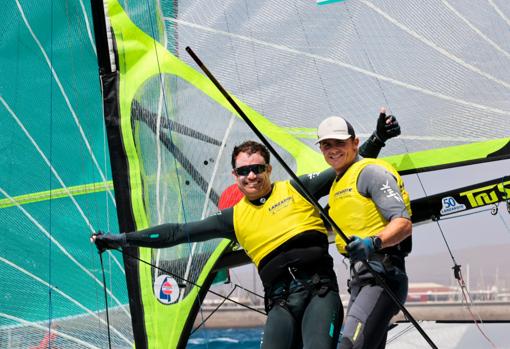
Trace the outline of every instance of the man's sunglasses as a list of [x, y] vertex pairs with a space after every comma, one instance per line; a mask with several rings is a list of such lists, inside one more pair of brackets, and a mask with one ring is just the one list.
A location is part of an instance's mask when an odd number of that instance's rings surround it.
[[250, 171], [257, 175], [258, 174], [265, 172], [267, 168], [267, 164], [253, 164], [255, 165], [251, 165], [243, 166], [239, 167], [234, 170], [237, 175], [241, 176], [245, 176], [249, 175]]

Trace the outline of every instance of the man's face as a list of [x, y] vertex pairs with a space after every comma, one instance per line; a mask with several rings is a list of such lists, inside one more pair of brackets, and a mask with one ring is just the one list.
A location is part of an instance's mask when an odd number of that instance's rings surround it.
[[242, 193], [250, 200], [255, 200], [269, 193], [271, 189], [271, 185], [270, 176], [272, 169], [271, 165], [265, 163], [263, 156], [258, 153], [250, 154], [241, 151], [236, 158], [236, 168], [232, 172], [236, 180], [238, 186]]
[[320, 142], [320, 148], [326, 161], [336, 172], [338, 174], [345, 171], [354, 161], [357, 155], [358, 150], [359, 138], [351, 138], [347, 140], [327, 139]]

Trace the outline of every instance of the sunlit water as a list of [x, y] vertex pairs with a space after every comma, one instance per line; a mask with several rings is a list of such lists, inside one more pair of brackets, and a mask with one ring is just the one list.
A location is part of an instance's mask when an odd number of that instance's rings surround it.
[[232, 348], [255, 349], [260, 348], [260, 343], [262, 335], [262, 328], [250, 328], [242, 329], [236, 328], [238, 329], [207, 329], [198, 331], [192, 335], [188, 342], [187, 348], [192, 349], [228, 349]]

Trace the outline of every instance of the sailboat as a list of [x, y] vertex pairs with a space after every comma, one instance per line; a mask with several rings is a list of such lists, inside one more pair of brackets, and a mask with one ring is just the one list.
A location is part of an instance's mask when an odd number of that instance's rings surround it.
[[[510, 245], [507, 210], [510, 191], [510, 43], [510, 5], [503, 0], [452, 1], [345, 0], [320, 5], [313, 1], [138, 1], [100, 0], [46, 1], [10, 0], [3, 4], [1, 109], [0, 218], [4, 230], [0, 238], [0, 347], [15, 348], [37, 347], [44, 339], [56, 347], [76, 348], [121, 347], [154, 348], [185, 347], [202, 302], [220, 269], [247, 263], [242, 251], [225, 239], [161, 250], [137, 249], [99, 254], [87, 238], [95, 231], [128, 232], [167, 222], [191, 222], [216, 212], [220, 195], [232, 182], [229, 156], [235, 143], [257, 138], [184, 49], [189, 46], [196, 52], [247, 115], [298, 175], [319, 171], [327, 167], [314, 143], [317, 124], [329, 115], [341, 115], [351, 122], [363, 140], [371, 135], [381, 105], [397, 116], [404, 134], [388, 142], [380, 154], [401, 172], [414, 200], [415, 233], [413, 255], [426, 255], [431, 239], [442, 245], [442, 235], [429, 233], [441, 229], [455, 254], [457, 248]], [[456, 347], [460, 341], [442, 336], [449, 327], [442, 327], [434, 337], [440, 347]], [[449, 222], [461, 222], [464, 239], [459, 243]], [[274, 179], [288, 178], [283, 168], [275, 162]], [[452, 264], [444, 264], [444, 274], [451, 274]], [[403, 335], [389, 345], [402, 345]], [[427, 348], [424, 340], [412, 346]], [[492, 231], [480, 233], [484, 226], [490, 226]]]

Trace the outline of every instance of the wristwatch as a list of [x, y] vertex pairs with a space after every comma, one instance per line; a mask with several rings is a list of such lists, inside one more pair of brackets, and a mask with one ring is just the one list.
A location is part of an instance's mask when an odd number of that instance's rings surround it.
[[378, 236], [373, 236], [371, 237], [374, 248], [375, 251], [379, 251], [382, 247], [382, 241], [380, 237]]

